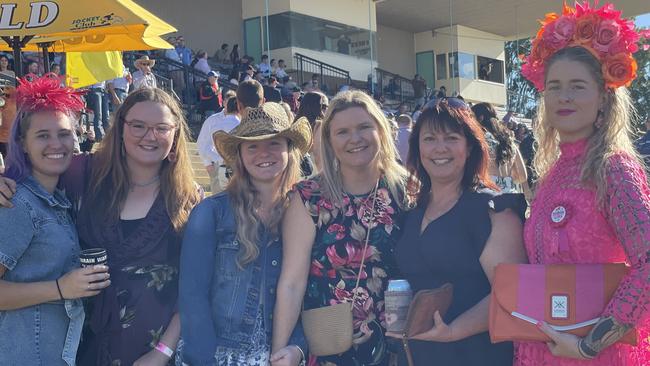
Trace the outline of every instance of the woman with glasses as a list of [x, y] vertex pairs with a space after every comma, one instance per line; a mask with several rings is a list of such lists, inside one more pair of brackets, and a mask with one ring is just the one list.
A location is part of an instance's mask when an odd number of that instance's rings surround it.
[[[181, 233], [191, 210], [201, 197], [192, 178], [193, 174], [186, 148], [186, 122], [180, 106], [171, 96], [159, 89], [140, 89], [129, 95], [117, 111], [114, 122], [98, 152], [92, 155], [75, 155], [70, 167], [62, 177], [60, 183], [71, 201], [82, 248], [102, 247], [107, 250], [112, 284], [88, 305], [86, 321], [87, 326], [79, 352], [81, 365], [165, 365], [170, 359], [179, 337], [180, 327], [177, 311], [178, 281]], [[0, 193], [10, 196], [12, 183], [5, 180], [0, 186]]]
[[[489, 189], [497, 189], [488, 174], [489, 154], [483, 131], [470, 110], [461, 99], [445, 98], [432, 103], [425, 109], [418, 119], [410, 137], [410, 151], [407, 163], [411, 185], [419, 188], [416, 194], [417, 207], [407, 213], [403, 229], [404, 233], [398, 243], [395, 254], [400, 273], [409, 282], [414, 293], [420, 290], [436, 288], [450, 282], [454, 287], [452, 303], [445, 316], [435, 312], [433, 329], [413, 337], [410, 345], [415, 366], [429, 364], [432, 360], [441, 365], [507, 365], [512, 363], [512, 343], [491, 344], [488, 333], [488, 305], [494, 268], [499, 263], [526, 262], [522, 241], [523, 216], [527, 205], [521, 194], [496, 194]], [[401, 337], [389, 332], [388, 336]], [[407, 364], [402, 356], [401, 364]]]
[[[311, 309], [351, 301], [357, 292], [353, 315], [354, 338], [352, 348], [342, 354], [322, 357], [312, 360], [319, 365], [387, 365], [389, 360], [385, 331], [383, 296], [389, 278], [395, 276], [394, 248], [402, 229], [401, 214], [406, 207], [406, 171], [397, 163], [395, 146], [390, 135], [390, 127], [384, 115], [371, 97], [360, 91], [341, 92], [331, 102], [321, 125], [321, 143], [322, 171], [316, 176], [297, 185], [283, 219], [283, 261], [274, 316], [273, 350], [277, 351], [288, 344], [290, 334], [297, 321], [304, 299], [304, 309]], [[368, 229], [370, 233], [363, 269], [360, 264]], [[356, 284], [360, 270], [361, 274], [358, 288]]]

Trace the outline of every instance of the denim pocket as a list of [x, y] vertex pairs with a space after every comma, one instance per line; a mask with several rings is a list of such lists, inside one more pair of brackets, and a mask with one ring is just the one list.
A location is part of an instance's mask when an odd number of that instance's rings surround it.
[[238, 241], [236, 240], [219, 243], [217, 246], [216, 271], [218, 271], [219, 277], [223, 277], [225, 279], [231, 280], [237, 276], [240, 270], [237, 264], [240, 246]]

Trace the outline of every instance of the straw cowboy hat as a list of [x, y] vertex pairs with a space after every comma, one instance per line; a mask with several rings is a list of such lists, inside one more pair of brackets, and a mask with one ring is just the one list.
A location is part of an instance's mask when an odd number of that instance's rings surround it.
[[156, 61], [152, 59], [148, 58], [150, 57], [146, 55], [144, 55], [138, 59], [134, 62], [134, 66], [139, 69], [141, 65], [147, 65], [151, 67], [154, 67]]
[[214, 144], [218, 152], [224, 159], [227, 165], [232, 165], [236, 162], [238, 154], [238, 148], [241, 143], [245, 141], [257, 141], [277, 137], [284, 137], [290, 140], [295, 147], [300, 150], [303, 155], [306, 154], [311, 146], [312, 140], [311, 128], [307, 119], [303, 117], [292, 123], [283, 107], [279, 103], [268, 102], [259, 107], [247, 109], [239, 125], [229, 132], [221, 130], [217, 131], [213, 134], [213, 138]]

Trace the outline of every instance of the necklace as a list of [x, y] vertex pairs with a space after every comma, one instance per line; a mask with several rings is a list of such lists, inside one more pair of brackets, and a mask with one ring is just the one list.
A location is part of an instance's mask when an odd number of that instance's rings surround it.
[[132, 185], [133, 186], [143, 188], [151, 185], [158, 181], [159, 181], [160, 177], [159, 175], [157, 176], [154, 177], [154, 178], [147, 182], [143, 183], [137, 183], [133, 182]]

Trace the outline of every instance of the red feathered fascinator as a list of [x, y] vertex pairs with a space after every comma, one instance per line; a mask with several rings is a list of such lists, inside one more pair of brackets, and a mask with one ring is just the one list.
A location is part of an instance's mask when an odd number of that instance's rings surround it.
[[650, 31], [645, 30], [639, 31], [635, 30], [633, 21], [621, 17], [621, 11], [616, 10], [612, 4], [608, 3], [599, 8], [597, 0], [592, 8], [588, 1], [576, 2], [575, 8], [564, 5], [562, 14], [550, 13], [541, 22], [542, 26], [533, 41], [531, 52], [525, 59], [525, 63], [522, 67], [522, 73], [540, 91], [544, 91], [544, 76], [546, 61], [558, 50], [568, 47], [580, 46], [588, 50], [600, 61], [605, 82], [607, 88], [614, 89], [623, 86], [629, 86], [636, 76], [637, 64], [632, 54], [638, 50], [638, 44], [641, 38], [650, 38]]
[[77, 91], [69, 87], [62, 87], [58, 79], [46, 77], [42, 77], [31, 82], [21, 79], [20, 85], [16, 90], [17, 107], [23, 112], [50, 111], [60, 111], [66, 113], [74, 112], [76, 113], [81, 112], [84, 108], [84, 102], [82, 98], [83, 92]]

